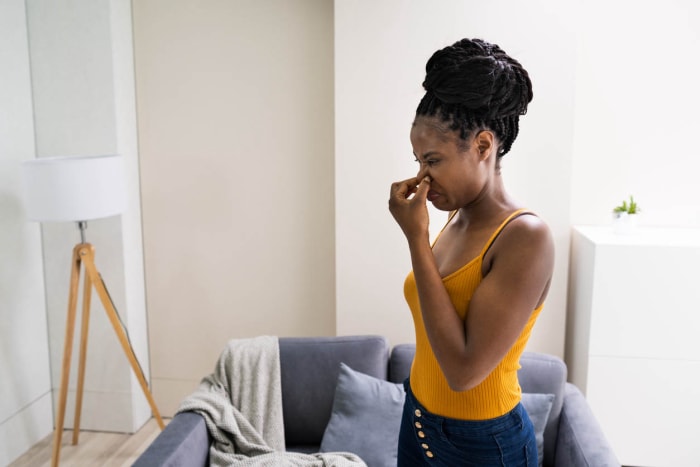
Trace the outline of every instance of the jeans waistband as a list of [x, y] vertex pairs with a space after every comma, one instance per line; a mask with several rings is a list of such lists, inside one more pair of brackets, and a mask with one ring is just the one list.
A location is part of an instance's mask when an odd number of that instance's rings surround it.
[[519, 402], [512, 410], [505, 414], [495, 418], [483, 420], [468, 420], [452, 418], [432, 413], [422, 405], [415, 396], [411, 389], [408, 377], [404, 382], [404, 388], [406, 392], [407, 398], [413, 406], [413, 410], [418, 409], [420, 412], [420, 418], [429, 423], [436, 423], [443, 426], [459, 427], [460, 430], [467, 431], [473, 430], [476, 433], [483, 433], [487, 431], [499, 432], [516, 424], [522, 424], [523, 413], [524, 409]]

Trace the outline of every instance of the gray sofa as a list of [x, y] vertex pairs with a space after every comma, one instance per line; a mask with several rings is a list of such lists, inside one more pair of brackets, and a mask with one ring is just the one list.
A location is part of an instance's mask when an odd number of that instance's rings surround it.
[[[339, 337], [279, 338], [283, 412], [286, 447], [288, 451], [305, 452], [318, 452], [327, 425], [330, 419], [341, 361], [356, 371], [384, 380], [400, 383], [407, 378], [415, 349], [414, 344], [401, 344], [390, 348], [386, 339], [380, 336], [349, 336]], [[544, 431], [544, 466], [588, 466], [603, 467], [620, 465], [584, 397], [577, 387], [566, 381], [567, 370], [563, 361], [554, 356], [524, 352], [518, 376], [524, 393], [554, 394], [554, 398]], [[137, 460], [134, 466], [182, 466], [195, 467], [208, 465], [210, 439], [203, 418], [195, 412], [185, 412], [175, 416], [163, 431]]]

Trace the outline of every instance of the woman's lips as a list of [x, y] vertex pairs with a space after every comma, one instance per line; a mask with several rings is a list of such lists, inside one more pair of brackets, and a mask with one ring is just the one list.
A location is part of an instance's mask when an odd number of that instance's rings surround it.
[[437, 192], [433, 190], [429, 190], [428, 194], [427, 195], [427, 199], [432, 202], [439, 197], [440, 197], [440, 194]]

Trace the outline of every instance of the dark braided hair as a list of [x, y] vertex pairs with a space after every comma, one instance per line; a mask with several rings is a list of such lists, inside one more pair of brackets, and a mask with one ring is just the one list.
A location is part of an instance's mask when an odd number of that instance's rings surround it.
[[528, 73], [519, 62], [509, 56], [497, 45], [486, 42], [480, 39], [462, 39], [454, 44], [435, 52], [426, 64], [426, 77], [423, 83], [426, 93], [418, 105], [416, 116], [438, 117], [443, 121], [450, 124], [450, 129], [459, 132], [461, 140], [467, 140], [473, 130], [488, 128], [493, 131], [501, 142], [501, 146], [497, 155], [499, 159], [509, 151], [519, 132], [519, 116], [526, 113], [528, 103], [533, 99], [532, 86]]

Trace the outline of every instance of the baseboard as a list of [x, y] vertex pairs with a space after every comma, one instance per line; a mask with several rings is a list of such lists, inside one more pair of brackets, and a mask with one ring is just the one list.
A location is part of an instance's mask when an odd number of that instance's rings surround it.
[[40, 441], [53, 432], [53, 422], [51, 392], [49, 391], [39, 398], [0, 424], [0, 465], [7, 465], [19, 457]]

